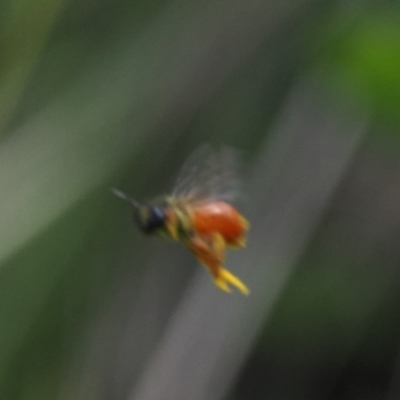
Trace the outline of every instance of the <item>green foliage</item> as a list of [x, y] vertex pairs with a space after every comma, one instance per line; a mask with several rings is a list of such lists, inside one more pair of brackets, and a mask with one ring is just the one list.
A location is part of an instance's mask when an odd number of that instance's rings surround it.
[[400, 22], [398, 8], [394, 7], [389, 11], [385, 9], [376, 11], [362, 12], [349, 24], [343, 16], [344, 20], [339, 20], [338, 25], [330, 26], [329, 39], [324, 45], [321, 60], [321, 66], [329, 73], [328, 77], [333, 85], [337, 86], [343, 90], [342, 94], [347, 92], [347, 97], [364, 105], [372, 117], [390, 124], [399, 123], [400, 109], [400, 44], [399, 40], [400, 34]]

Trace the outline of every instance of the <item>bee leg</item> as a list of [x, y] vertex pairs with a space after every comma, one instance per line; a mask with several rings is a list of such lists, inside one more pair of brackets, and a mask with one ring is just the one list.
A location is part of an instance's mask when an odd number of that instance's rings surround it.
[[238, 238], [235, 242], [231, 243], [229, 243], [229, 248], [233, 250], [235, 250], [246, 247], [246, 243], [247, 241], [245, 236], [243, 235], [242, 237]]
[[179, 240], [178, 231], [178, 219], [174, 213], [168, 213], [167, 215], [167, 219], [165, 225], [167, 231], [169, 235], [172, 239], [177, 241]]
[[242, 216], [238, 217], [240, 218], [240, 224], [242, 225], [243, 229], [247, 231], [248, 229], [249, 231], [250, 225], [250, 224], [248, 220]]
[[226, 244], [223, 236], [217, 233], [210, 238], [204, 238], [198, 235], [193, 235], [186, 243], [186, 244], [190, 250], [204, 266], [208, 268], [213, 277], [214, 282], [218, 288], [226, 292], [231, 292], [229, 285], [231, 284], [244, 294], [249, 294], [249, 290], [245, 284], [237, 277], [223, 267], [225, 258]]
[[228, 284], [230, 284], [234, 286], [245, 295], [249, 295], [249, 290], [245, 284], [241, 280], [226, 269], [223, 266], [225, 259], [226, 243], [224, 237], [218, 233], [213, 234], [213, 245], [214, 251], [219, 261], [219, 267], [214, 275], [214, 280], [217, 286], [221, 289], [225, 291], [230, 291]]
[[213, 277], [216, 284], [220, 289], [226, 292], [230, 292], [230, 289], [227, 283], [224, 279], [219, 279], [221, 267], [221, 264], [224, 258], [225, 246], [224, 242], [219, 241], [215, 244], [210, 238], [205, 238], [201, 236], [197, 235], [192, 235], [185, 243], [189, 249], [196, 257], [210, 272]]
[[227, 286], [228, 283], [236, 287], [242, 294], [247, 295], [250, 293], [250, 292], [247, 286], [236, 276], [224, 268], [221, 268], [220, 273], [220, 274], [216, 279], [215, 277], [215, 281], [218, 287], [221, 287], [219, 282], [223, 281], [223, 286]]
[[220, 234], [215, 232], [212, 236], [212, 241], [211, 241], [213, 252], [221, 265], [224, 264], [225, 260], [226, 244], [224, 237]]
[[225, 259], [226, 248], [226, 244], [225, 240], [222, 235], [218, 233], [214, 233], [208, 241], [210, 260], [206, 265], [209, 269], [213, 277], [214, 282], [218, 288], [226, 292], [231, 292], [229, 285], [229, 280], [225, 279], [225, 275], [223, 266]]
[[[237, 249], [246, 247], [246, 243], [247, 241], [246, 236], [246, 232], [242, 232], [244, 233], [233, 242], [229, 243], [229, 248], [233, 249]], [[249, 225], [249, 223], [244, 217], [240, 216], [240, 223], [244, 230], [245, 231], [249, 230], [250, 223]]]

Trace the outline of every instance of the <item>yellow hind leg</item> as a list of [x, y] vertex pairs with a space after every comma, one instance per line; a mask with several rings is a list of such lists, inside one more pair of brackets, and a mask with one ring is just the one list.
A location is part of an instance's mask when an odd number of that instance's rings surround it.
[[230, 293], [231, 289], [229, 285], [235, 286], [239, 291], [246, 295], [249, 295], [249, 290], [245, 284], [237, 277], [223, 267], [225, 258], [226, 244], [223, 236], [216, 232], [211, 238], [205, 238], [197, 235], [192, 237], [185, 243], [188, 247], [201, 263], [206, 266], [209, 270], [217, 287], [223, 291]]
[[235, 287], [245, 295], [249, 295], [249, 289], [241, 280], [226, 269], [223, 266], [225, 259], [226, 244], [224, 238], [219, 233], [213, 234], [213, 246], [214, 252], [219, 262], [219, 266], [218, 267], [213, 275], [214, 281], [217, 287], [226, 292], [231, 292], [229, 285], [230, 284]]
[[226, 269], [221, 267], [219, 271], [219, 275], [216, 277], [214, 277], [214, 281], [217, 286], [218, 287], [222, 290], [227, 292], [231, 291], [229, 286], [227, 285], [229, 284], [237, 288], [242, 294], [247, 295], [251, 292], [249, 290], [248, 288], [241, 280]]

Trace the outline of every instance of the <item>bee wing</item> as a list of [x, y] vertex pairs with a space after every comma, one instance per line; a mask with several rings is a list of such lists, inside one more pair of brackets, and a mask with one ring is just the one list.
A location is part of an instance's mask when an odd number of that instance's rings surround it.
[[187, 199], [188, 201], [217, 200], [233, 201], [238, 194], [239, 179], [237, 173], [238, 156], [237, 152], [230, 148], [224, 147], [219, 150], [214, 150], [210, 145], [203, 145], [192, 154], [187, 160], [183, 166], [179, 174], [172, 194], [173, 196]]

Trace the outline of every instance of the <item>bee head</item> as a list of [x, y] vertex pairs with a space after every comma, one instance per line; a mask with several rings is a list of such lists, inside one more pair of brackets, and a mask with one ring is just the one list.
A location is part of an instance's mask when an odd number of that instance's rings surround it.
[[165, 222], [166, 218], [165, 214], [164, 207], [160, 206], [155, 206], [146, 204], [142, 205], [122, 192], [117, 189], [112, 189], [112, 193], [121, 199], [130, 203], [133, 208], [133, 218], [136, 223], [141, 231], [146, 234], [152, 234], [159, 233], [165, 226]]
[[135, 221], [142, 232], [146, 234], [151, 234], [158, 233], [165, 225], [165, 212], [161, 207], [149, 205], [143, 205], [138, 208], [134, 208], [133, 216]]

